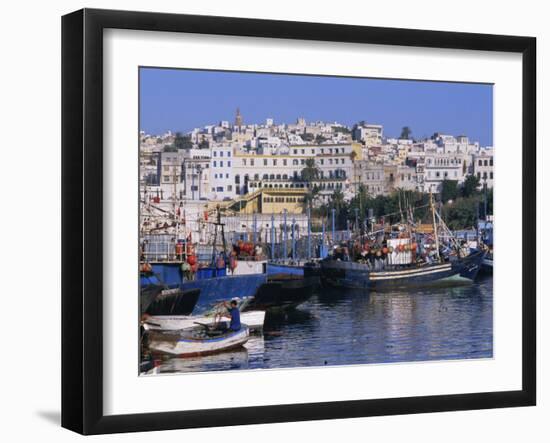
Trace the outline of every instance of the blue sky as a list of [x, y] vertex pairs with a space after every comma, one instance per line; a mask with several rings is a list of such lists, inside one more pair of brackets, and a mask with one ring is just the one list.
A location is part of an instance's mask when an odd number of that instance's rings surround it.
[[383, 124], [385, 136], [398, 136], [403, 126], [410, 126], [415, 138], [429, 137], [435, 132], [457, 135], [465, 134], [482, 145], [492, 145], [493, 134], [493, 89], [491, 85], [458, 83], [333, 77], [169, 69], [151, 68], [140, 68], [140, 129], [152, 134], [161, 134], [168, 130], [184, 132], [223, 120], [234, 121], [235, 110], [239, 107], [245, 123], [264, 123], [266, 118], [274, 118], [276, 123], [293, 123], [300, 115], [308, 121], [320, 120], [351, 125], [361, 120], [375, 124]]

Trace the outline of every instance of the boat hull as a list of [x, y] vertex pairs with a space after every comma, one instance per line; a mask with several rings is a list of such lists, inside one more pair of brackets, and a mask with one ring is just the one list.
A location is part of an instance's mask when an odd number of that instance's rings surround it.
[[161, 285], [149, 285], [140, 288], [140, 313], [143, 315], [158, 296], [162, 292], [163, 288]]
[[147, 308], [145, 312], [149, 315], [190, 315], [193, 311], [200, 295], [200, 289], [195, 289], [195, 288], [183, 290], [179, 288], [173, 288], [171, 289], [164, 289], [158, 294], [154, 300]]
[[245, 312], [251, 310], [281, 310], [292, 309], [305, 302], [311, 297], [315, 288], [319, 283], [319, 279], [315, 277], [310, 277], [302, 278], [298, 276], [285, 275], [285, 276], [280, 275], [276, 278], [272, 278], [265, 284], [260, 286], [254, 297], [245, 308]]
[[244, 325], [239, 331], [232, 331], [222, 336], [203, 339], [198, 339], [190, 338], [184, 335], [172, 334], [154, 333], [150, 334], [149, 341], [149, 349], [154, 353], [166, 354], [181, 357], [192, 357], [209, 355], [224, 352], [242, 347], [249, 340], [249, 331], [248, 326]]
[[481, 269], [486, 253], [486, 251], [472, 250], [471, 254], [466, 257], [461, 259], [461, 263], [463, 267], [463, 269], [460, 274], [461, 276], [471, 280], [475, 280]]
[[466, 282], [471, 280], [459, 275], [464, 268], [460, 262], [452, 263], [453, 262], [410, 267], [401, 267], [389, 270], [371, 271], [367, 264], [332, 260], [321, 261], [321, 273], [323, 285], [360, 289], [377, 289], [410, 286], [420, 286], [452, 279]]
[[268, 275], [287, 275], [304, 276], [304, 266], [275, 263], [269, 262], [267, 268]]
[[[162, 315], [160, 316], [151, 316], [144, 322], [144, 326], [148, 331], [163, 330], [167, 331], [172, 330], [181, 330], [196, 327], [196, 323], [209, 324], [213, 322], [213, 316], [186, 316]], [[265, 311], [259, 311], [255, 310], [241, 313], [240, 321], [248, 325], [250, 331], [257, 330], [262, 330], [265, 318]]]

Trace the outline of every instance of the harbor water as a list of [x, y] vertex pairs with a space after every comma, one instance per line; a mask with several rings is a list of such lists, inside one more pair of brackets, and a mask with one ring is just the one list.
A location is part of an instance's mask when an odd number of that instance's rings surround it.
[[228, 370], [291, 368], [420, 361], [491, 358], [493, 354], [493, 283], [490, 275], [470, 284], [373, 292], [321, 288], [309, 301], [292, 311], [280, 314], [267, 313], [263, 334], [252, 335], [245, 348], [238, 351], [197, 358], [172, 358], [164, 360], [159, 367], [160, 373], [177, 373]]

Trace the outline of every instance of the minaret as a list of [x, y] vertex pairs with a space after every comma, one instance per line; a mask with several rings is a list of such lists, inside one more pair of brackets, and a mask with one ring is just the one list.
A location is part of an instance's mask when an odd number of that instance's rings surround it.
[[239, 127], [242, 126], [243, 123], [241, 113], [240, 115], [240, 110], [238, 107], [236, 111], [235, 122], [235, 126]]

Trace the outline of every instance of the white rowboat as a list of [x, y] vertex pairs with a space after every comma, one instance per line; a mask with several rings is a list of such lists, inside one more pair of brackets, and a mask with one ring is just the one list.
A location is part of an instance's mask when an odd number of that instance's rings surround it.
[[184, 330], [178, 333], [174, 332], [159, 332], [151, 331], [149, 337], [149, 349], [154, 352], [168, 354], [183, 357], [189, 357], [207, 355], [213, 354], [239, 348], [247, 342], [249, 338], [249, 330], [248, 326], [243, 324], [239, 331], [228, 331], [220, 335], [208, 335], [208, 328], [201, 326]]
[[[174, 331], [196, 327], [196, 323], [207, 324], [211, 324], [214, 319], [212, 316], [173, 316], [165, 315], [163, 316], [150, 316], [143, 323], [144, 328], [149, 331], [158, 331], [162, 330], [167, 331]], [[265, 311], [254, 310], [254, 311], [241, 312], [240, 321], [247, 325], [250, 331], [259, 330], [263, 328], [265, 317]]]

